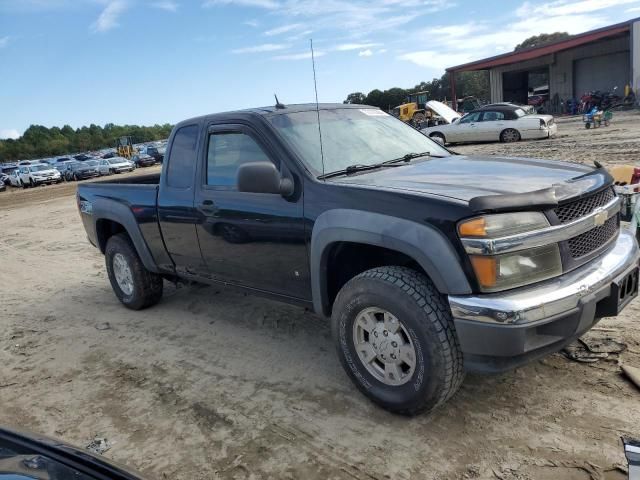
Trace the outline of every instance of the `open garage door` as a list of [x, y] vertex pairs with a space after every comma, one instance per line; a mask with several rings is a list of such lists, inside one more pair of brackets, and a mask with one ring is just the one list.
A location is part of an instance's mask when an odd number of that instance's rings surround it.
[[574, 61], [574, 96], [578, 98], [586, 92], [596, 90], [609, 91], [618, 85], [618, 95], [624, 95], [624, 86], [629, 83], [630, 75], [630, 56], [629, 52], [621, 52], [619, 53], [597, 56]]

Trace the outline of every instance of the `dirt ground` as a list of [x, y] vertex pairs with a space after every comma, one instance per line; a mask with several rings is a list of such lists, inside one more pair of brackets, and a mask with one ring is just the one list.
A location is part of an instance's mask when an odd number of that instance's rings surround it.
[[[327, 322], [307, 311], [225, 289], [210, 287], [168, 287], [161, 304], [137, 313], [123, 308], [113, 295], [106, 276], [103, 258], [86, 240], [74, 200], [75, 185], [66, 184], [29, 190], [13, 190], [0, 195], [0, 424], [28, 429], [84, 446], [97, 437], [106, 438], [111, 446], [104, 456], [139, 470], [148, 479], [247, 479], [270, 478], [313, 479], [624, 479], [626, 467], [619, 436], [640, 434], [640, 391], [620, 375], [620, 362], [640, 368], [639, 300], [634, 301], [617, 319], [604, 319], [591, 336], [612, 338], [626, 345], [626, 351], [591, 364], [575, 363], [558, 354], [501, 376], [469, 376], [452, 401], [431, 415], [406, 418], [387, 413], [366, 400], [350, 382], [338, 363]], [[558, 138], [507, 145], [493, 144], [454, 147], [458, 152], [543, 157], [609, 163], [638, 162], [640, 149], [640, 113], [617, 114], [610, 127], [587, 132], [578, 120], [560, 120]]]

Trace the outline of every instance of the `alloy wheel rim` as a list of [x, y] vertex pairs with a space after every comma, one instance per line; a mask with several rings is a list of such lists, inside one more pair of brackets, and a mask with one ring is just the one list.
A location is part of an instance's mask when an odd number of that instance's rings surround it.
[[416, 351], [413, 343], [404, 324], [388, 311], [377, 307], [370, 307], [363, 310], [357, 315], [353, 325], [353, 342], [358, 356], [363, 366], [378, 380], [386, 385], [397, 386], [405, 384], [412, 378], [416, 365]]
[[125, 295], [131, 295], [134, 289], [133, 284], [132, 273], [126, 258], [120, 253], [116, 253], [113, 258], [113, 270], [116, 281], [119, 287]]
[[517, 135], [515, 131], [513, 130], [507, 130], [505, 133], [505, 138], [507, 142], [511, 142], [516, 141], [517, 137]]

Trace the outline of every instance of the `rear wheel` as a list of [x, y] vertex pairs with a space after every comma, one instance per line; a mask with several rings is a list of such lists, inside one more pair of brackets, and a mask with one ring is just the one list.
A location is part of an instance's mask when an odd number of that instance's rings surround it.
[[34, 179], [30, 179], [29, 181], [31, 189], [32, 187], [33, 189], [36, 185], [34, 181], [32, 180]]
[[143, 309], [158, 303], [162, 297], [163, 287], [163, 280], [161, 276], [146, 270], [127, 234], [118, 234], [109, 238], [105, 251], [105, 258], [108, 276], [113, 290], [119, 301], [128, 308], [135, 310]]
[[373, 401], [393, 412], [410, 415], [433, 410], [454, 395], [464, 379], [463, 360], [450, 311], [446, 302], [428, 278], [413, 270], [402, 267], [380, 267], [365, 272], [351, 279], [339, 292], [333, 307], [332, 328], [339, 358], [348, 375], [360, 390]]
[[511, 128], [507, 129], [506, 129], [502, 132], [500, 136], [500, 140], [505, 143], [510, 143], [519, 141], [521, 138], [520, 134], [517, 130]]

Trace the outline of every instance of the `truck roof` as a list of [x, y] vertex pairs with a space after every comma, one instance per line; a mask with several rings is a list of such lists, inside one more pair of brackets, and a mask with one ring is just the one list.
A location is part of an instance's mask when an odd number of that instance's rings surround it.
[[236, 117], [239, 115], [252, 115], [269, 116], [282, 114], [295, 113], [310, 111], [314, 111], [318, 108], [322, 110], [369, 108], [378, 109], [378, 107], [354, 104], [328, 103], [321, 103], [317, 105], [314, 103], [307, 103], [305, 104], [291, 104], [284, 105], [284, 108], [277, 108], [276, 105], [215, 113], [195, 117], [181, 121], [175, 126], [181, 126], [194, 123], [199, 123], [204, 120], [205, 121]]

